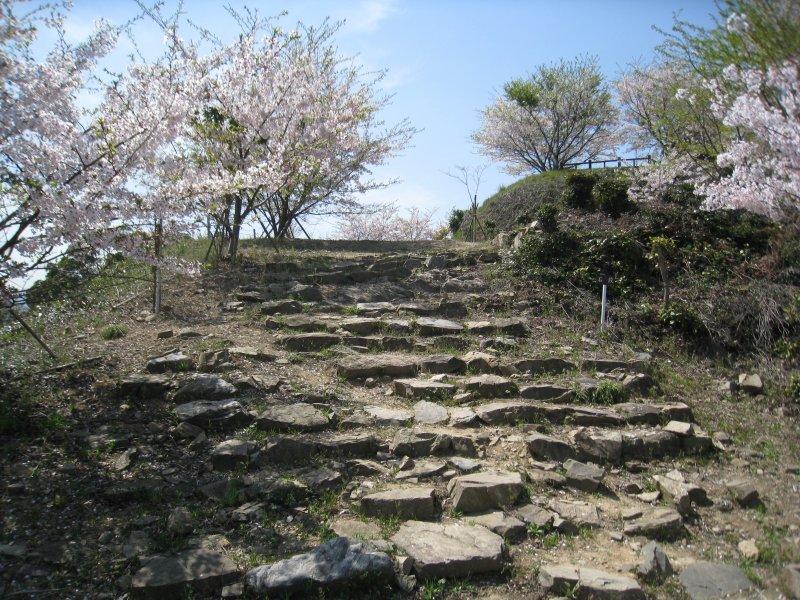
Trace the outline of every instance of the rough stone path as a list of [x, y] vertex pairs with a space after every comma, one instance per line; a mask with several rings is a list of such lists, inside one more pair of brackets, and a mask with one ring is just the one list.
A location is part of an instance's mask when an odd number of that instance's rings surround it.
[[[193, 465], [203, 465], [191, 475], [196, 497], [224, 522], [254, 529], [273, 522], [273, 532], [302, 521], [312, 533], [302, 540], [263, 540], [256, 559], [243, 558], [251, 549], [197, 547], [150, 558], [131, 576], [131, 598], [160, 598], [190, 590], [231, 597], [248, 592], [306, 595], [316, 588], [335, 590], [369, 583], [397, 596], [413, 595], [432, 581], [470, 579], [494, 597], [531, 597], [532, 592], [581, 598], [640, 599], [679, 567], [682, 573], [674, 588], [694, 599], [718, 597], [715, 590], [745, 594], [752, 585], [737, 566], [703, 562], [685, 544], [669, 559], [661, 545], [687, 539], [686, 523], [697, 523], [699, 507], [735, 501], [734, 511], [758, 505], [758, 492], [742, 482], [709, 486], [676, 468], [682, 459], [726, 451], [727, 439], [712, 437], [695, 424], [691, 408], [679, 398], [663, 396], [653, 375], [654, 360], [648, 353], [622, 348], [603, 354], [592, 339], [576, 339], [573, 346], [553, 344], [535, 323], [535, 309], [517, 303], [501, 282], [487, 281], [481, 274], [499, 259], [494, 252], [429, 256], [385, 255], [309, 268], [293, 262], [253, 273], [253, 282], [234, 290], [219, 308], [231, 339], [217, 347], [198, 348], [195, 338], [212, 339], [215, 332], [205, 329], [159, 332], [160, 353], [118, 384], [116, 393], [130, 401], [155, 399], [170, 403], [174, 425], [169, 435]], [[127, 503], [145, 488], [169, 484], [133, 477], [116, 482], [100, 493]], [[169, 530], [203, 532], [190, 511], [173, 506]], [[574, 548], [574, 540], [593, 540], [590, 550]]]

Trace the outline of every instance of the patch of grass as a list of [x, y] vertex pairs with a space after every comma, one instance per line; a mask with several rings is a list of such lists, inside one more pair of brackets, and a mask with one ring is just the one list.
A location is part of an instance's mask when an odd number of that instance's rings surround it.
[[110, 324], [101, 329], [100, 333], [100, 337], [104, 340], [108, 341], [109, 340], [119, 339], [126, 336], [129, 330], [127, 326], [120, 324]]
[[547, 549], [555, 548], [559, 544], [560, 538], [559, 534], [555, 531], [544, 536], [543, 540], [543, 547]]
[[627, 400], [629, 395], [627, 391], [619, 382], [608, 380], [602, 380], [594, 390], [589, 392], [581, 389], [577, 394], [580, 401], [604, 405], [611, 405], [621, 403]]
[[397, 515], [392, 515], [388, 517], [383, 517], [379, 519], [379, 524], [381, 531], [382, 535], [387, 538], [396, 533], [399, 528], [400, 524], [400, 520]]

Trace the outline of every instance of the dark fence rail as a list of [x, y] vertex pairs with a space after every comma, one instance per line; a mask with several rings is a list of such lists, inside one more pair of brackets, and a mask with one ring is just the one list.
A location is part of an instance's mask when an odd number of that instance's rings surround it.
[[630, 168], [639, 166], [643, 164], [649, 164], [655, 162], [655, 159], [650, 155], [643, 157], [624, 158], [620, 157], [605, 159], [592, 160], [575, 163], [569, 163], [565, 165], [565, 169], [576, 169], [585, 168], [590, 170], [593, 168]]

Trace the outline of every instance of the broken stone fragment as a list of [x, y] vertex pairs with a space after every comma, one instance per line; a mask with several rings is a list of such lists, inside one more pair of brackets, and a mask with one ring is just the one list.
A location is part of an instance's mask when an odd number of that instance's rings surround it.
[[378, 585], [390, 582], [394, 576], [393, 562], [387, 554], [372, 550], [365, 544], [346, 537], [338, 537], [324, 543], [310, 552], [296, 555], [286, 559], [251, 569], [245, 576], [245, 587], [252, 592], [278, 597], [283, 595], [306, 594], [315, 590], [324, 590], [358, 582], [368, 581], [372, 584]]

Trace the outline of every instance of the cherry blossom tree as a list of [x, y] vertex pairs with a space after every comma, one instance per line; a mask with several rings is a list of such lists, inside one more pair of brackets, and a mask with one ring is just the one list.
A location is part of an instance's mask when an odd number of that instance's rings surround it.
[[[640, 171], [640, 182], [630, 190], [639, 201], [655, 199], [678, 184], [691, 183], [698, 193], [707, 194], [706, 208], [745, 207], [775, 216], [785, 202], [766, 193], [767, 189], [787, 191], [789, 161], [780, 158], [788, 149], [785, 145], [798, 114], [791, 112], [792, 100], [790, 73], [800, 51], [800, 4], [791, 0], [724, 0], [710, 30], [678, 19], [659, 48], [663, 58], [649, 67], [634, 66], [616, 82], [631, 145], [650, 148], [659, 158], [659, 163]], [[764, 191], [760, 204], [753, 195]], [[746, 169], [751, 169], [750, 178], [743, 179]], [[783, 121], [778, 125], [776, 115], [782, 115]]]
[[434, 239], [437, 229], [433, 219], [434, 210], [423, 210], [417, 207], [407, 208], [404, 215], [395, 204], [391, 203], [373, 209], [368, 212], [350, 216], [341, 221], [337, 230], [337, 234], [340, 239], [394, 241], [417, 241]]
[[377, 95], [374, 78], [368, 80], [351, 60], [340, 57], [331, 42], [337, 28], [326, 23], [320, 28], [301, 27], [287, 33], [253, 11], [233, 13], [243, 30], [238, 40], [228, 44], [217, 41], [206, 31], [203, 39], [211, 44], [219, 59], [204, 77], [207, 100], [196, 117], [188, 148], [193, 167], [189, 185], [203, 198], [205, 210], [215, 218], [231, 259], [236, 257], [241, 229], [246, 220], [260, 223], [266, 233], [275, 238], [292, 236], [302, 220], [312, 216], [356, 213], [363, 210], [355, 195], [390, 184], [369, 179], [370, 170], [406, 145], [413, 131], [406, 122], [386, 128], [377, 115], [388, 100]]
[[728, 173], [716, 181], [699, 183], [698, 190], [705, 198], [705, 206], [710, 209], [725, 208], [742, 208], [774, 218], [796, 215], [800, 209], [800, 60], [786, 60], [782, 64], [762, 69], [740, 69], [733, 65], [726, 69], [724, 76], [745, 90], [729, 101], [717, 80], [708, 83], [718, 98], [713, 107], [719, 117], [727, 126], [741, 128], [749, 132], [745, 138], [731, 142], [717, 157], [717, 164]]
[[[0, 285], [5, 286], [8, 280], [48, 260], [65, 243], [83, 243], [86, 236], [97, 228], [98, 208], [86, 199], [99, 197], [113, 182], [118, 174], [108, 160], [112, 149], [104, 143], [103, 126], [89, 111], [78, 106], [75, 98], [83, 90], [98, 60], [109, 52], [115, 43], [117, 31], [102, 22], [93, 34], [80, 44], [72, 45], [66, 42], [63, 31], [64, 6], [46, 6], [28, 12], [15, 1], [1, 0], [0, 8], [0, 180]], [[43, 28], [55, 33], [57, 41], [41, 60], [35, 57], [32, 48]], [[130, 135], [118, 142], [119, 147], [132, 145], [134, 136]]]
[[505, 85], [503, 95], [483, 111], [482, 128], [471, 136], [486, 156], [506, 164], [507, 171], [512, 174], [521, 174], [532, 170], [538, 172], [565, 168], [568, 163], [593, 159], [608, 151], [614, 150], [618, 144], [616, 131], [617, 111], [608, 88], [599, 70], [596, 58], [580, 57], [575, 60], [540, 66], [529, 78], [511, 81]]
[[[187, 113], [196, 103], [201, 86], [186, 68], [198, 62], [190, 47], [174, 36], [165, 38], [167, 48], [161, 57], [151, 62], [133, 60], [122, 73], [101, 75], [96, 62], [110, 52], [121, 30], [101, 23], [95, 33], [83, 42], [72, 46], [65, 41], [63, 27], [67, 6], [59, 5], [21, 14], [18, 3], [4, 1], [0, 6], [3, 84], [0, 100], [0, 169], [2, 213], [0, 224], [0, 281], [6, 281], [55, 258], [66, 249], [118, 252], [159, 265], [164, 232], [187, 223], [187, 205], [175, 201], [175, 194], [164, 175], [180, 164], [171, 147], [184, 131]], [[37, 59], [30, 48], [44, 28], [53, 32], [58, 40], [44, 59]], [[80, 92], [91, 91], [102, 100], [93, 108], [77, 101]]]

